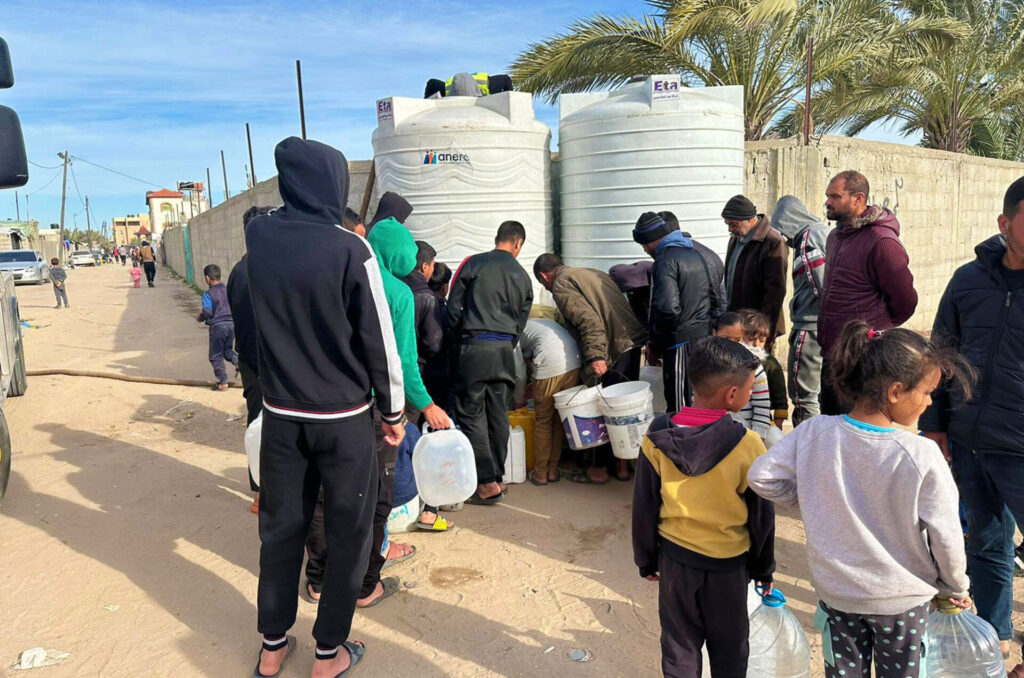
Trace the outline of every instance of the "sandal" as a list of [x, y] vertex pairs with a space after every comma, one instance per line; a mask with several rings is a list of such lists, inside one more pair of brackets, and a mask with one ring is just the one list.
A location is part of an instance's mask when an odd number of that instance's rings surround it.
[[529, 471], [528, 478], [531, 484], [535, 486], [541, 487], [545, 486], [550, 482], [546, 480], [546, 473], [545, 476], [545, 481], [541, 482], [536, 479], [535, 471]]
[[578, 471], [573, 473], [569, 474], [568, 479], [572, 482], [581, 484], [604, 485], [608, 483], [608, 480], [602, 481], [595, 481], [584, 471]]
[[346, 641], [342, 646], [349, 652], [350, 658], [350, 666], [334, 678], [343, 678], [356, 666], [366, 653], [366, 646], [357, 641]]
[[392, 576], [394, 577], [387, 577], [380, 580], [381, 582], [383, 591], [381, 596], [376, 599], [372, 602], [360, 608], [361, 609], [366, 609], [376, 606], [386, 599], [398, 592], [400, 589], [400, 578]]
[[411, 551], [400, 557], [392, 559], [387, 559], [381, 569], [386, 569], [402, 562], [410, 559], [416, 555], [418, 549], [413, 545], [408, 545], [411, 547]]
[[286, 644], [287, 648], [285, 658], [282, 662], [281, 666], [275, 674], [264, 674], [260, 672], [260, 666], [263, 650], [274, 651], [280, 647], [267, 646], [265, 640], [258, 652], [256, 663], [253, 673], [253, 678], [274, 678], [280, 675], [286, 660], [294, 651], [296, 647], [297, 641], [294, 636], [286, 635]]
[[550, 479], [550, 476], [548, 479], [548, 483], [551, 484], [557, 483], [561, 481], [562, 474], [560, 469], [556, 469], [556, 475], [554, 480]]
[[416, 529], [431, 532], [446, 532], [454, 525], [448, 522], [444, 517], [437, 516], [431, 526], [418, 520], [417, 520], [415, 525]]
[[478, 492], [474, 492], [465, 502], [466, 504], [481, 505], [487, 506], [494, 505], [500, 502], [504, 499], [504, 493], [501, 493], [485, 498], [480, 497]]

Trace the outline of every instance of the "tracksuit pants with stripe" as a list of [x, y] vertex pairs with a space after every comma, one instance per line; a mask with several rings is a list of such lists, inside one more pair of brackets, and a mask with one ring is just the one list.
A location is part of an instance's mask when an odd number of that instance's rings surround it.
[[688, 350], [688, 343], [667, 349], [662, 357], [664, 387], [668, 414], [674, 414], [680, 411], [682, 407], [692, 405], [692, 393], [687, 374]]
[[793, 405], [793, 422], [794, 426], [821, 413], [819, 398], [822, 386], [822, 354], [815, 330], [793, 328], [789, 338], [788, 375], [788, 392]]
[[323, 588], [312, 636], [324, 647], [338, 647], [348, 639], [356, 604], [370, 553], [373, 515], [376, 504], [379, 477], [374, 445], [373, 420], [369, 411], [338, 420], [308, 422], [285, 419], [264, 411], [260, 460], [261, 480], [259, 512], [260, 568], [257, 603], [259, 632], [270, 637], [284, 635], [296, 621], [298, 588], [306, 539], [321, 483], [324, 491], [324, 525], [328, 555]]

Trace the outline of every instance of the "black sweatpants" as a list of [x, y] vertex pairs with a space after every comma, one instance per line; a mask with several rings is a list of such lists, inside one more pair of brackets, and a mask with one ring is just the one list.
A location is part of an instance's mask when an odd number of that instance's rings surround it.
[[228, 383], [225, 361], [237, 366], [238, 358], [233, 348], [234, 342], [234, 328], [233, 323], [222, 323], [209, 327], [209, 349], [208, 356], [218, 383], [223, 385]]
[[692, 405], [692, 394], [687, 372], [688, 358], [688, 343], [684, 345], [668, 349], [662, 357], [663, 365], [663, 373], [664, 393], [667, 405], [667, 412], [673, 415], [679, 412], [683, 407]]
[[515, 384], [515, 366], [514, 351], [511, 342], [478, 340], [472, 339], [458, 347], [454, 380], [456, 416], [463, 432], [471, 442], [475, 455], [479, 485], [496, 482], [503, 476], [509, 435], [507, 412], [510, 407]]
[[[247, 412], [246, 425], [250, 425], [259, 415], [262, 411], [262, 392], [257, 369], [250, 366], [239, 356], [238, 367], [242, 382], [243, 390], [243, 397], [246, 403]], [[255, 492], [259, 492], [259, 487], [249, 472], [250, 489]]]
[[397, 459], [397, 448], [384, 442], [379, 423], [375, 417], [377, 476], [377, 496], [372, 519], [372, 533], [371, 548], [365, 563], [364, 574], [359, 597], [364, 598], [372, 594], [380, 578], [381, 572], [386, 560], [386, 554], [381, 553], [386, 535], [387, 521], [393, 506], [395, 468]]
[[327, 559], [327, 547], [324, 529], [324, 506], [323, 491], [321, 487], [315, 507], [306, 542], [307, 561], [305, 571], [306, 579], [316, 592], [320, 592], [323, 586]]
[[264, 412], [261, 451], [261, 495], [259, 508], [260, 566], [258, 593], [258, 632], [268, 636], [283, 636], [295, 622], [298, 602], [296, 593], [302, 568], [303, 550], [321, 483], [324, 489], [325, 531], [328, 556], [324, 585], [312, 636], [323, 646], [337, 647], [347, 640], [370, 548], [377, 482], [371, 414], [367, 413], [323, 423], [286, 420]]
[[691, 567], [679, 562], [662, 552], [659, 557], [659, 615], [661, 623], [662, 670], [665, 678], [700, 678], [702, 668], [701, 648], [706, 642], [713, 678], [746, 678], [749, 653], [747, 603], [748, 576], [743, 568], [727, 572], [712, 572]]
[[[624, 353], [613, 363], [601, 378], [601, 386], [605, 388], [629, 381], [638, 381], [641, 367], [642, 347], [637, 346]], [[607, 467], [610, 473], [615, 473], [614, 465], [615, 461], [610, 442], [603, 445], [593, 448], [593, 459], [592, 466], [596, 468]]]
[[148, 285], [152, 286], [154, 282], [156, 274], [156, 263], [152, 261], [146, 261], [148, 262], [143, 262], [143, 266]]

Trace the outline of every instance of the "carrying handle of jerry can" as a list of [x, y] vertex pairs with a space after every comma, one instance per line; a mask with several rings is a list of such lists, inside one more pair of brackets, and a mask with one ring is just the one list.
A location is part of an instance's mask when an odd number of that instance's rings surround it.
[[762, 604], [771, 607], [783, 607], [787, 603], [787, 599], [781, 590], [773, 586], [769, 592], [764, 585], [755, 584], [755, 590], [761, 598]]
[[427, 435], [431, 433], [439, 431], [452, 430], [459, 430], [459, 427], [453, 424], [450, 428], [444, 429], [435, 429], [429, 426], [428, 422], [424, 422], [421, 431], [422, 435]]

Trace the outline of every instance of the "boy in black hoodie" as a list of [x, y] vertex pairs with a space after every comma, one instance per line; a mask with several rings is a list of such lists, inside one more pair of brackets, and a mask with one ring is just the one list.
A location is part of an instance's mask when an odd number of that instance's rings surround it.
[[744, 678], [747, 670], [748, 646], [747, 586], [750, 578], [770, 588], [774, 566], [774, 510], [772, 504], [758, 497], [747, 485], [747, 470], [766, 450], [759, 436], [731, 418], [728, 412], [739, 412], [750, 398], [758, 361], [749, 351], [734, 342], [715, 337], [695, 341], [690, 348], [689, 375], [694, 394], [694, 407], [684, 407], [678, 414], [657, 416], [643, 440], [637, 467], [633, 507], [633, 555], [641, 576], [658, 582], [663, 674], [668, 678], [693, 678], [701, 674], [701, 648], [706, 642], [713, 677]]
[[285, 633], [296, 622], [298, 586], [305, 540], [322, 481], [328, 558], [330, 562], [313, 632], [316, 643], [316, 673], [335, 676], [357, 662], [366, 652], [364, 645], [347, 640], [369, 553], [378, 481], [371, 407], [378, 409], [385, 442], [396, 447], [404, 436], [404, 389], [402, 372], [378, 263], [367, 241], [341, 227], [348, 194], [348, 163], [340, 152], [321, 143], [289, 137], [276, 146], [275, 157], [283, 206], [268, 215], [256, 217], [246, 226], [247, 273], [258, 338], [258, 361], [264, 408], [261, 454], [260, 538], [261, 542], [257, 624], [264, 641], [254, 676], [275, 676], [297, 642]]

